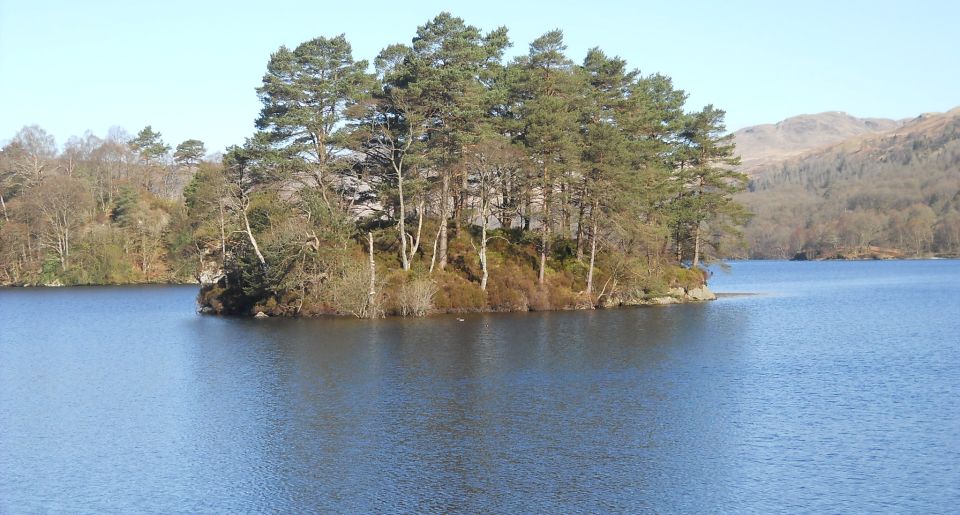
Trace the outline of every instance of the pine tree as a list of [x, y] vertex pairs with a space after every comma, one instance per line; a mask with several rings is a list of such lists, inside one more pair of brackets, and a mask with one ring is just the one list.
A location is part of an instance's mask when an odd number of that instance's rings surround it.
[[559, 186], [567, 179], [567, 175], [576, 169], [578, 156], [577, 136], [579, 132], [578, 75], [573, 72], [573, 62], [564, 55], [565, 47], [561, 30], [553, 30], [536, 39], [530, 46], [529, 55], [515, 61], [518, 71], [514, 94], [520, 121], [519, 136], [530, 151], [534, 166], [538, 169], [537, 192], [541, 198], [540, 223], [541, 240], [539, 249], [540, 259], [538, 278], [540, 284], [544, 283], [547, 256], [549, 252], [553, 226], [556, 222], [554, 198]]
[[705, 224], [712, 221], [720, 222], [725, 218], [731, 219], [737, 224], [745, 223], [747, 214], [733, 199], [734, 194], [746, 189], [747, 177], [733, 168], [741, 161], [735, 154], [732, 134], [723, 135], [726, 131], [723, 121], [725, 112], [708, 105], [702, 110], [686, 117], [685, 125], [681, 133], [684, 159], [675, 176], [678, 187], [677, 211], [678, 243], [678, 260], [682, 261], [682, 242], [686, 241], [692, 244], [691, 266], [697, 268], [702, 258], [705, 243], [716, 246], [719, 242], [704, 238]]
[[332, 38], [319, 37], [302, 43], [292, 50], [282, 47], [272, 54], [260, 87], [256, 89], [263, 106], [256, 122], [257, 128], [266, 133], [264, 141], [273, 147], [283, 150], [286, 155], [300, 160], [312, 187], [317, 188], [325, 202], [332, 206], [327, 192], [334, 190], [343, 193], [348, 184], [338, 175], [345, 170], [339, 166], [350, 164], [340, 158], [346, 149], [345, 134], [338, 130], [347, 120], [346, 112], [366, 94], [371, 84], [371, 78], [365, 73], [368, 63], [364, 61], [354, 61], [350, 44], [342, 34]]

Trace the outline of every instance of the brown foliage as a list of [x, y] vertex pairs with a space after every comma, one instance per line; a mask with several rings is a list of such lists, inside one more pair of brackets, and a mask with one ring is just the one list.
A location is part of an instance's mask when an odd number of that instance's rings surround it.
[[484, 292], [480, 288], [478, 284], [470, 281], [460, 275], [450, 271], [441, 271], [433, 274], [436, 282], [437, 292], [433, 301], [436, 310], [442, 312], [469, 312], [482, 311], [486, 304]]
[[487, 289], [487, 306], [494, 311], [526, 311], [531, 309], [530, 300], [537, 288], [536, 281], [536, 273], [531, 269], [524, 269], [513, 263], [507, 263], [492, 270]]

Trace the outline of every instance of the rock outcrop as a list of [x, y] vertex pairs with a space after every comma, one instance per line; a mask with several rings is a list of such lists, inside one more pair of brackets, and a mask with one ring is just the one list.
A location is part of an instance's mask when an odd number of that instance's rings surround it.
[[709, 301], [716, 300], [716, 296], [705, 284], [703, 286], [691, 289], [686, 291], [686, 295], [689, 300], [696, 301]]
[[621, 306], [644, 306], [677, 304], [693, 302], [713, 301], [718, 297], [705, 285], [695, 287], [691, 288], [676, 287], [671, 288], [663, 295], [651, 297], [645, 296], [626, 298], [619, 298], [615, 297], [601, 300], [601, 307], [610, 308]]

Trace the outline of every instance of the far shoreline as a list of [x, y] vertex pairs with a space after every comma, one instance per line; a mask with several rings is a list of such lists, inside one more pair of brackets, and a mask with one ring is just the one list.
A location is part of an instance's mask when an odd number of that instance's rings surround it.
[[[789, 262], [793, 263], [828, 262], [894, 262], [917, 261], [951, 261], [960, 260], [960, 256], [922, 256], [918, 257], [886, 258], [882, 259], [868, 258], [821, 258], [801, 260], [790, 258], [730, 258], [720, 262], [727, 264], [745, 262]], [[62, 284], [22, 284], [4, 283], [0, 284], [0, 289], [45, 289], [93, 287], [182, 286], [203, 286], [199, 281], [184, 282], [170, 281], [152, 281], [148, 282], [106, 283]], [[716, 267], [721, 263], [712, 263], [706, 267], [711, 271], [711, 276], [725, 271]], [[714, 292], [718, 297], [723, 294], [720, 292]]]

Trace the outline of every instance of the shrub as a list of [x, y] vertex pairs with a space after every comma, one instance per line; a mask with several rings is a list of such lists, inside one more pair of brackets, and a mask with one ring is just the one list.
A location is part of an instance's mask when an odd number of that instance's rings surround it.
[[529, 308], [532, 311], [544, 311], [551, 310], [552, 306], [550, 302], [550, 295], [548, 286], [536, 284], [534, 286], [528, 294]]
[[482, 273], [477, 252], [474, 247], [475, 243], [470, 240], [469, 232], [463, 230], [460, 235], [450, 240], [448, 244], [448, 266], [454, 271], [459, 271], [469, 281], [479, 282]]
[[529, 300], [532, 293], [536, 288], [534, 275], [531, 270], [522, 268], [514, 263], [506, 263], [491, 271], [487, 287], [487, 304], [490, 309], [496, 311], [525, 311], [531, 309]]
[[220, 314], [224, 312], [224, 306], [220, 298], [226, 290], [218, 285], [210, 285], [208, 286], [202, 286], [198, 295], [198, 304], [202, 307], [210, 307], [216, 313]]
[[699, 268], [692, 268], [688, 269], [680, 266], [668, 266], [664, 272], [664, 280], [668, 283], [670, 287], [681, 287], [687, 289], [698, 287], [703, 285], [705, 281], [705, 274], [703, 270]]
[[369, 270], [366, 266], [355, 265], [348, 267], [341, 273], [330, 279], [324, 293], [326, 302], [334, 311], [340, 314], [349, 314], [359, 318], [378, 318], [384, 316], [384, 280], [379, 280], [375, 288], [375, 294], [372, 301], [369, 294], [370, 282]]
[[445, 312], [466, 312], [482, 310], [486, 304], [484, 292], [480, 289], [478, 284], [471, 282], [455, 273], [448, 271], [439, 271], [432, 274], [436, 281], [437, 292], [434, 298], [434, 306], [437, 310]]
[[395, 304], [397, 314], [405, 317], [409, 316], [420, 317], [427, 315], [433, 310], [433, 299], [439, 289], [430, 278], [424, 277], [419, 277], [401, 283], [394, 293]]
[[550, 280], [545, 284], [548, 295], [550, 309], [574, 309], [580, 304], [579, 295], [568, 286], [559, 280]]
[[266, 301], [254, 305], [251, 311], [254, 314], [261, 311], [268, 315], [273, 316], [288, 314], [292, 314], [294, 313], [289, 313], [284, 309], [282, 305], [279, 305], [275, 297], [271, 296]]

